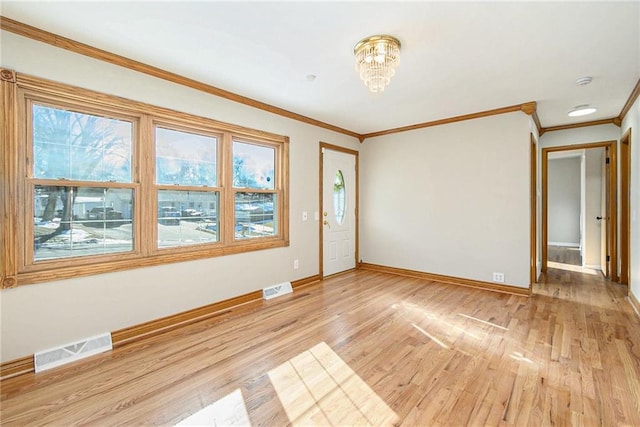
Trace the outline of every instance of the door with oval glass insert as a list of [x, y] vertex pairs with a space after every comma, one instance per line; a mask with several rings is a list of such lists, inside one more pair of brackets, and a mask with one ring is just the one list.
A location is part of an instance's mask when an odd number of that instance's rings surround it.
[[355, 155], [324, 148], [323, 153], [323, 209], [322, 213], [323, 253], [323, 275], [326, 276], [355, 268], [356, 264], [355, 255], [355, 231], [356, 223], [355, 219], [356, 211], [355, 201], [356, 197], [355, 160]]

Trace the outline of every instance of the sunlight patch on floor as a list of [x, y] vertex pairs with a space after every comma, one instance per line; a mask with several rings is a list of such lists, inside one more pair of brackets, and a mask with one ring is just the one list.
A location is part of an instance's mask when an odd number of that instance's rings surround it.
[[[449, 328], [456, 329], [465, 335], [473, 338], [477, 340], [482, 340], [483, 338], [473, 333], [467, 328], [460, 327], [452, 323], [446, 321], [426, 310], [421, 306], [403, 301], [399, 304], [393, 304], [391, 308], [398, 310], [402, 317], [406, 319], [414, 328], [418, 330], [424, 335], [431, 339], [443, 348], [450, 348], [441, 340], [436, 339], [433, 335], [428, 333], [422, 328], [418, 326], [416, 322], [420, 323], [424, 321], [422, 315], [430, 321], [435, 321], [436, 327], [445, 331]], [[486, 335], [486, 331], [481, 331], [485, 337]]]
[[436, 338], [414, 323], [410, 324], [417, 330], [444, 349], [449, 349], [449, 347], [444, 343]]
[[400, 421], [398, 416], [326, 343], [322, 342], [270, 371], [268, 375], [292, 425], [344, 426], [349, 425], [392, 425]]
[[508, 328], [498, 325], [494, 323], [476, 318], [462, 313], [458, 313], [458, 315], [481, 323], [487, 325], [507, 331], [509, 329]]
[[556, 262], [548, 261], [547, 264], [548, 268], [551, 268], [564, 270], [582, 273], [593, 275], [598, 275], [599, 271], [592, 269], [584, 267], [567, 264], [558, 263]]
[[235, 391], [218, 400], [212, 404], [193, 414], [175, 425], [177, 426], [251, 426], [250, 420], [244, 403], [244, 399], [240, 389], [236, 389]]
[[520, 361], [528, 363], [532, 365], [536, 366], [536, 365], [532, 360], [528, 358], [523, 354], [519, 352], [512, 352], [510, 356], [513, 359], [517, 361]]

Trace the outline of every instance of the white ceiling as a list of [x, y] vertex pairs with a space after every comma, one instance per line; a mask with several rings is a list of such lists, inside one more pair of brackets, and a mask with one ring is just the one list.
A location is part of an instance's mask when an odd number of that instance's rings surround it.
[[[3, 16], [148, 64], [361, 134], [468, 114], [537, 100], [539, 118], [544, 127], [617, 117], [640, 77], [640, 2], [618, 2], [314, 2], [114, 1], [104, 2], [2, 1], [1, 12]], [[363, 37], [382, 33], [394, 35], [402, 42], [400, 66], [389, 87], [381, 94], [370, 94], [355, 73], [352, 48]], [[596, 105], [598, 113], [580, 118], [568, 118], [567, 111], [579, 104]], [[593, 84], [581, 87], [574, 83], [578, 77], [593, 76]], [[315, 81], [309, 82], [305, 76], [315, 74]]]

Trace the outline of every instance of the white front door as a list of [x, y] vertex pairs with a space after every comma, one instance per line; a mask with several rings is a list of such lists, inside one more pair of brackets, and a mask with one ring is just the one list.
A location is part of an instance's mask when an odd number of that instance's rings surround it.
[[323, 209], [321, 218], [323, 239], [323, 275], [327, 276], [355, 268], [356, 264], [355, 253], [356, 237], [356, 159], [355, 155], [339, 151], [323, 148]]

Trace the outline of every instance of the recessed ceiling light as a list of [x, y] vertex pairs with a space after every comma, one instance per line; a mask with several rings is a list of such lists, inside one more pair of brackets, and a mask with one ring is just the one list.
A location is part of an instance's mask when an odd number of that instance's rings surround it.
[[575, 83], [580, 86], [584, 86], [590, 84], [592, 81], [592, 77], [588, 76], [583, 76], [585, 77], [581, 77], [576, 80]]
[[588, 105], [581, 105], [577, 106], [568, 112], [569, 117], [577, 117], [591, 114], [596, 112], [597, 110], [596, 108]]

